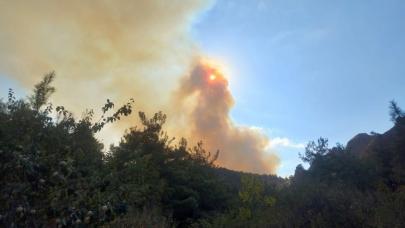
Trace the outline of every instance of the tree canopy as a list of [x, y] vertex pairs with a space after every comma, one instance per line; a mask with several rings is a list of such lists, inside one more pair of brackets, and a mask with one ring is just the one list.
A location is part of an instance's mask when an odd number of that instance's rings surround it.
[[390, 116], [396, 125], [386, 133], [368, 135], [366, 145], [361, 138], [351, 140], [356, 150], [339, 145], [330, 148], [327, 139], [323, 138], [309, 142], [301, 158], [310, 165], [308, 169], [299, 164], [293, 177], [283, 178], [272, 175], [260, 175], [229, 170], [215, 165], [215, 160], [221, 155], [204, 150], [203, 141], [191, 147], [185, 139], [175, 140], [166, 134], [164, 127], [166, 115], [159, 111], [151, 117], [142, 112], [138, 112], [141, 126], [130, 126], [118, 144], [105, 149], [95, 136], [107, 124], [111, 124], [134, 113], [133, 99], [117, 108], [110, 99], [101, 109], [99, 117], [96, 111], [87, 111], [80, 120], [62, 106], [53, 107], [48, 101], [55, 89], [52, 85], [56, 73], [50, 72], [34, 89], [33, 94], [26, 99], [17, 99], [11, 89], [6, 101], [0, 100], [0, 185], [0, 227], [95, 227], [100, 226], [123, 227], [402, 227], [405, 221], [405, 114], [394, 101], [390, 104]]

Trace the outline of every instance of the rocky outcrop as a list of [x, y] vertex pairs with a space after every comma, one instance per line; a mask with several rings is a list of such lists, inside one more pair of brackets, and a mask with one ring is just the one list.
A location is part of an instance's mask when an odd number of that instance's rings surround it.
[[357, 155], [361, 157], [365, 156], [366, 152], [371, 146], [378, 136], [379, 135], [372, 135], [365, 133], [360, 133], [351, 139], [347, 144], [346, 148], [349, 153], [352, 153]]
[[394, 141], [399, 139], [397, 137], [403, 138], [400, 128], [404, 126], [405, 121], [405, 117], [401, 117], [395, 125], [395, 126], [386, 132], [382, 134], [373, 134], [361, 133], [357, 135], [350, 140], [349, 141], [346, 146], [347, 151], [356, 155], [357, 156], [364, 157], [368, 155], [372, 151], [377, 149], [383, 149], [383, 151], [390, 151], [394, 150], [393, 145]]

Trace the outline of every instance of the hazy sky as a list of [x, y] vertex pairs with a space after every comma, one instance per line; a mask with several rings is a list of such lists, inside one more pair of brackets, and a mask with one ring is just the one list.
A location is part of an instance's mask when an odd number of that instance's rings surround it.
[[[304, 144], [321, 136], [329, 138], [332, 145], [339, 142], [344, 144], [357, 133], [374, 131], [383, 132], [391, 127], [388, 114], [388, 102], [392, 99], [397, 100], [401, 107], [405, 106], [405, 2], [400, 0], [374, 1], [370, 0], [358, 1], [250, 0], [218, 0], [206, 11], [199, 16], [191, 28], [192, 35], [202, 52], [219, 59], [225, 63], [230, 71], [229, 82], [235, 101], [235, 106], [232, 111], [232, 118], [239, 124], [261, 128], [269, 135], [281, 160], [281, 166], [278, 171], [279, 175], [284, 176], [292, 174], [299, 163], [298, 152], [302, 152]], [[16, 88], [19, 94], [25, 94], [16, 81], [6, 75], [0, 70], [0, 95], [5, 98], [9, 87]]]
[[[291, 0], [246, 1], [242, 0], [223, 0], [217, 2], [209, 11], [202, 15], [193, 28], [193, 33], [204, 51], [211, 55], [219, 57], [229, 64], [232, 72], [230, 83], [236, 102], [232, 115], [236, 122], [263, 127], [272, 138], [276, 137], [287, 138], [293, 143], [304, 143], [322, 136], [328, 138], [333, 145], [337, 142], [345, 143], [357, 133], [374, 131], [383, 132], [391, 127], [388, 114], [388, 103], [392, 98], [405, 108], [405, 2], [400, 0], [374, 1], [313, 1]], [[278, 147], [282, 163], [278, 173], [283, 176], [292, 173], [299, 161], [297, 154], [301, 149], [286, 147]]]

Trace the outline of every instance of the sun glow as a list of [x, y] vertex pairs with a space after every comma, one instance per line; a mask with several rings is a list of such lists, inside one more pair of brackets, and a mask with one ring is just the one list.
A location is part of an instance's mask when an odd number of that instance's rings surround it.
[[201, 58], [200, 61], [206, 68], [207, 70], [207, 79], [211, 81], [215, 81], [219, 80], [223, 78], [228, 78], [228, 77], [231, 73], [228, 67], [228, 64], [225, 64], [224, 62], [217, 59], [211, 58]]

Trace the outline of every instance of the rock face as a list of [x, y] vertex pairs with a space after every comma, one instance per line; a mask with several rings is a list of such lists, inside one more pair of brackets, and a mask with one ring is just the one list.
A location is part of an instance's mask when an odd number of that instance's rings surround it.
[[371, 147], [374, 142], [378, 137], [378, 135], [370, 135], [366, 133], [360, 133], [351, 139], [347, 144], [346, 148], [348, 152], [355, 154], [361, 157], [362, 157], [366, 155], [366, 151]]
[[404, 138], [403, 131], [402, 129], [405, 125], [405, 117], [401, 117], [398, 121], [398, 123], [388, 131], [382, 134], [373, 134], [371, 135], [366, 133], [362, 133], [357, 135], [350, 140], [349, 141], [346, 146], [347, 151], [361, 157], [366, 157], [369, 153], [377, 148], [382, 149], [386, 151], [392, 151], [395, 149], [393, 144], [397, 140]]

